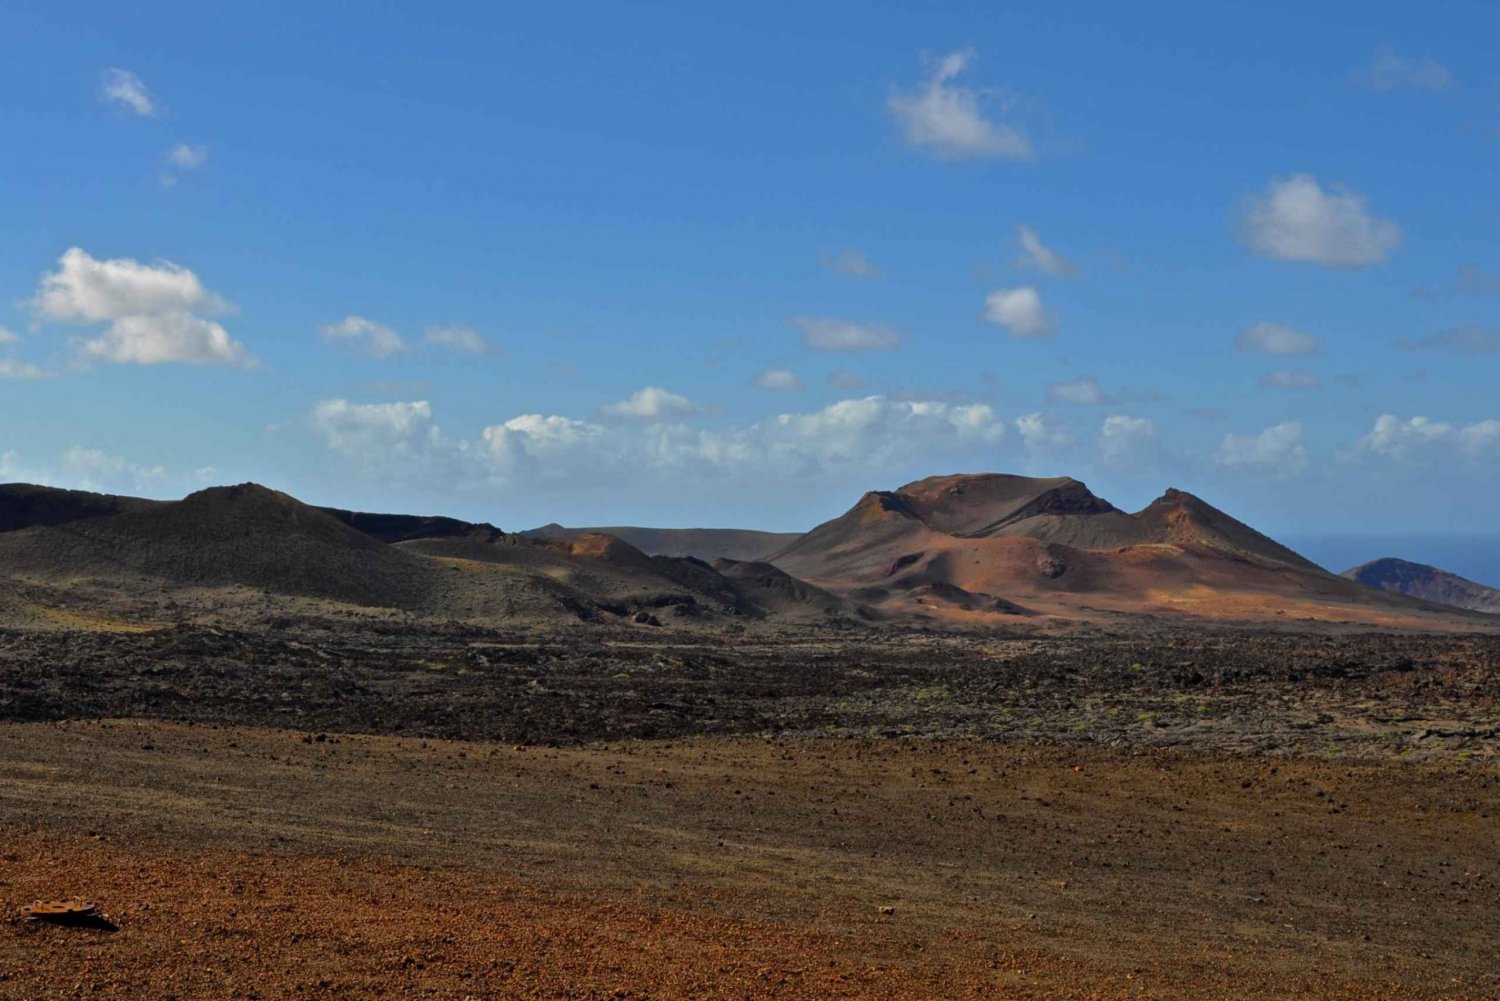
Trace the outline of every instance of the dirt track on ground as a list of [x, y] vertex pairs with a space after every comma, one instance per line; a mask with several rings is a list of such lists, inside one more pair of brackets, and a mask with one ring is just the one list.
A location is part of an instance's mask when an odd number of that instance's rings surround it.
[[973, 741], [704, 739], [549, 748], [132, 722], [0, 726], [0, 900], [12, 908], [34, 897], [77, 892], [97, 898], [119, 932], [66, 931], [0, 923], [0, 996], [360, 997], [375, 994], [442, 997], [1499, 997], [1500, 774], [1482, 763], [1350, 763], [1174, 752], [1025, 747]]

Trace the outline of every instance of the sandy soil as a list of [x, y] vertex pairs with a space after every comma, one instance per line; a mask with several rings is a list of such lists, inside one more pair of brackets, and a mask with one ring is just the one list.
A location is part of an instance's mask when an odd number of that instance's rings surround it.
[[1500, 771], [1479, 762], [1327, 761], [1180, 751], [1018, 746], [976, 741], [711, 738], [547, 748], [128, 721], [0, 725], [0, 901], [10, 910], [38, 896], [88, 894], [120, 928], [114, 932], [29, 927], [15, 918], [0, 923], [0, 996], [7, 997], [1153, 997], [1500, 998]]

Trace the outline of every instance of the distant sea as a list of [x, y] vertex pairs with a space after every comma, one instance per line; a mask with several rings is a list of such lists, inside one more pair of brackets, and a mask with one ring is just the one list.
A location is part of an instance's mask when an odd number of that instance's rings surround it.
[[1393, 557], [1431, 565], [1488, 586], [1500, 588], [1500, 536], [1420, 535], [1341, 536], [1337, 535], [1299, 536], [1278, 536], [1279, 541], [1332, 572], [1337, 573], [1378, 558]]

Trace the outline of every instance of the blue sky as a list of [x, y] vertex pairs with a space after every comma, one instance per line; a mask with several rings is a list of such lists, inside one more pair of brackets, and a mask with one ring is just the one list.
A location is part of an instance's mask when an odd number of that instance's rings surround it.
[[955, 469], [1073, 475], [1130, 509], [1175, 484], [1276, 533], [1488, 532], [1500, 479], [1499, 79], [1490, 56], [1500, 17], [1493, 5], [1256, 5], [782, 5], [406, 6], [358, 13], [310, 3], [242, 10], [148, 3], [0, 11], [0, 83], [7, 137], [0, 163], [1, 476], [167, 497], [213, 482], [259, 480], [319, 503], [457, 514], [518, 528], [549, 521], [804, 528], [847, 507], [863, 491]]

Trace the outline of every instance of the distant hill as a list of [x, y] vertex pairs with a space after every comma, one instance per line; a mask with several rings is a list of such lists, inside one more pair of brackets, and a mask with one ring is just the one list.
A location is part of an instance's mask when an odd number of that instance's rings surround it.
[[612, 534], [571, 532], [560, 538], [511, 536], [491, 525], [444, 517], [369, 513], [312, 506], [254, 483], [204, 490], [170, 503], [19, 485], [0, 490], [0, 510], [13, 530], [0, 533], [0, 573], [59, 596], [75, 608], [102, 601], [117, 609], [190, 606], [255, 610], [258, 595], [280, 595], [480, 621], [619, 621], [645, 625], [740, 620], [822, 621], [861, 613], [851, 602], [822, 593], [767, 567], [775, 585], [741, 574], [725, 575], [701, 559], [647, 554]]
[[1368, 586], [1444, 605], [1481, 612], [1500, 614], [1500, 589], [1492, 588], [1431, 566], [1395, 558], [1381, 558], [1344, 571], [1341, 576]]
[[813, 585], [883, 609], [962, 621], [985, 615], [1033, 612], [1095, 619], [1140, 614], [1233, 621], [1299, 618], [1396, 624], [1432, 616], [1440, 610], [1412, 601], [1359, 589], [1193, 495], [1173, 489], [1136, 514], [1121, 511], [1073, 478], [1035, 478], [996, 474], [934, 476], [893, 490], [867, 493], [846, 514], [818, 526], [768, 558], [775, 566]]
[[0, 565], [9, 571], [53, 580], [84, 577], [106, 580], [136, 573], [178, 586], [244, 586], [272, 592], [335, 599], [364, 605], [410, 607], [425, 604], [438, 578], [430, 563], [391, 547], [290, 496], [252, 483], [202, 490], [176, 502], [161, 503], [105, 517], [38, 526], [0, 535]]
[[615, 536], [650, 555], [689, 557], [707, 561], [723, 558], [738, 560], [756, 560], [788, 545], [801, 533], [778, 533], [736, 529], [670, 529], [621, 526], [585, 528], [569, 528], [553, 523], [520, 533], [524, 536], [538, 538], [566, 538], [579, 535], [604, 533]]
[[473, 537], [482, 541], [494, 541], [504, 537], [505, 533], [489, 523], [471, 523], [448, 517], [366, 513], [326, 507], [319, 509], [345, 524], [383, 542], [394, 543], [423, 538]]
[[57, 488], [24, 483], [0, 484], [0, 532], [8, 532], [39, 525], [53, 525], [148, 509], [163, 502], [131, 497]]
[[[220, 615], [249, 623], [290, 613], [350, 614], [323, 601], [468, 622], [545, 623], [585, 621], [647, 627], [735, 622], [789, 624], [921, 621], [988, 628], [1021, 616], [1107, 622], [1142, 616], [1232, 622], [1324, 622], [1422, 628], [1475, 628], [1472, 609], [1500, 610], [1499, 592], [1426, 567], [1384, 560], [1349, 573], [1378, 583], [1376, 589], [1331, 573], [1191, 494], [1171, 489], [1138, 513], [1123, 512], [1074, 479], [981, 474], [934, 477], [863, 496], [848, 512], [801, 535], [729, 530], [614, 529], [608, 532], [558, 528], [508, 534], [491, 525], [444, 517], [370, 513], [315, 507], [257, 484], [212, 488], [169, 502], [13, 484], [0, 489], [0, 570], [10, 586], [0, 592], [0, 617], [9, 622], [106, 620], [128, 624]], [[761, 560], [698, 553], [762, 551], [781, 545]]]

